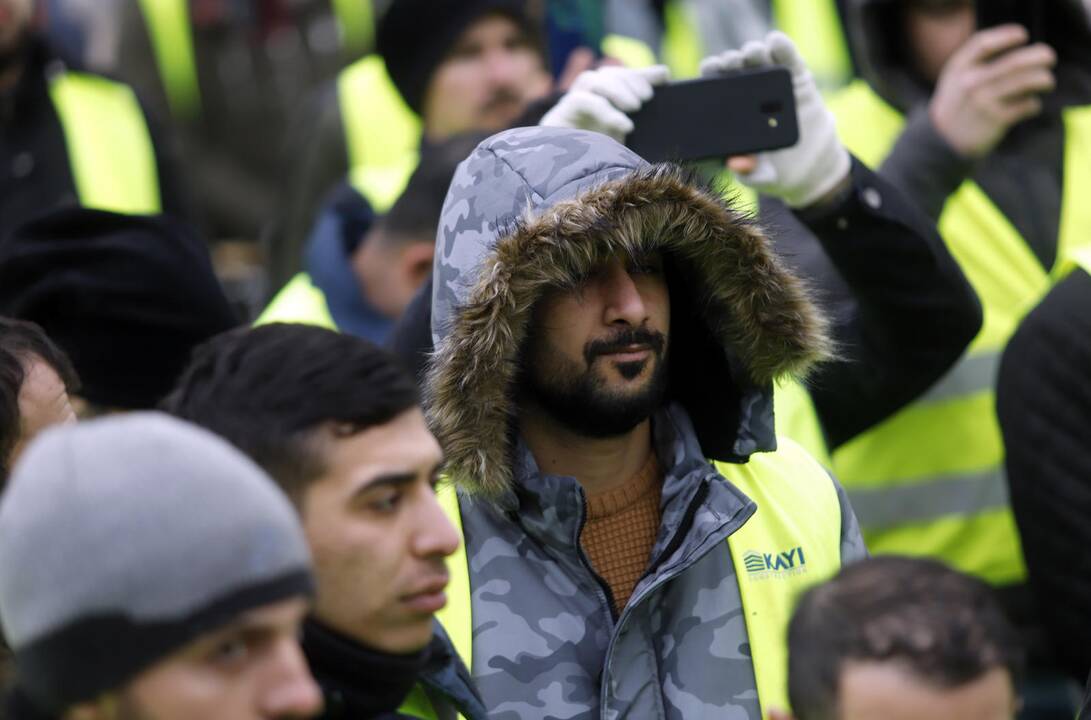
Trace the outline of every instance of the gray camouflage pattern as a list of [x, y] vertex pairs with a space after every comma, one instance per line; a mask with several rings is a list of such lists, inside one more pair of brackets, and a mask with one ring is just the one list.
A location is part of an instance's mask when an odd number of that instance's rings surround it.
[[[755, 504], [717, 473], [704, 458], [687, 415], [676, 404], [658, 413], [653, 424], [657, 453], [665, 470], [661, 529], [651, 556], [657, 559], [616, 621], [605, 592], [577, 542], [584, 520], [584, 494], [574, 478], [541, 475], [524, 444], [517, 445], [515, 502], [503, 507], [461, 498], [464, 534], [471, 572], [473, 632], [472, 676], [493, 719], [526, 720], [613, 718], [732, 718], [760, 720], [761, 715], [734, 566], [725, 540], [757, 510]], [[843, 491], [838, 487], [842, 511], [842, 561], [847, 563], [866, 556], [859, 530]]]
[[[592, 569], [579, 543], [585, 512], [584, 493], [574, 478], [541, 475], [528, 449], [517, 439], [513, 457], [514, 489], [496, 503], [460, 497], [467, 556], [470, 568], [473, 641], [472, 675], [491, 716], [500, 720], [545, 720], [645, 718], [761, 718], [735, 570], [725, 540], [753, 514], [757, 506], [714, 470], [702, 451], [687, 413], [673, 404], [658, 413], [653, 422], [656, 452], [665, 473], [660, 531], [652, 553], [653, 562], [618, 618], [614, 617], [605, 587]], [[444, 206], [436, 245], [432, 315], [433, 341], [440, 348], [457, 308], [465, 302], [485, 256], [524, 213], [533, 213], [639, 168], [645, 162], [624, 147], [597, 134], [548, 128], [524, 128], [504, 132], [482, 143], [457, 169]], [[740, 457], [775, 446], [770, 392], [754, 391], [742, 400], [741, 427], [735, 446]], [[842, 561], [848, 562], [866, 556], [858, 526], [839, 486], [842, 512]]]

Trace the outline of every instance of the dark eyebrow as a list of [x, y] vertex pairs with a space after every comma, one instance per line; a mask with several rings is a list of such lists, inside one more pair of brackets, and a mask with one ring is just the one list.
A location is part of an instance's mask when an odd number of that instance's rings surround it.
[[[395, 472], [377, 476], [368, 483], [357, 488], [353, 495], [358, 496], [377, 488], [388, 487], [401, 488], [413, 482], [418, 478], [417, 473], [413, 472]], [[442, 463], [437, 463], [429, 474], [429, 478], [434, 481], [441, 471]]]

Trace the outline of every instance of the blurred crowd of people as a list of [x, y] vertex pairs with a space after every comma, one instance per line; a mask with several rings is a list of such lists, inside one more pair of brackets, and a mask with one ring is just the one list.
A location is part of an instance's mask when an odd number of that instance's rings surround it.
[[[33, 720], [126, 720], [188, 718], [735, 718], [779, 720], [1091, 718], [1091, 577], [1091, 532], [1091, 140], [1091, 2], [1063, 0], [0, 0], [0, 717]], [[800, 137], [789, 147], [687, 162], [650, 163], [625, 145], [639, 112], [668, 84], [701, 77], [712, 84], [775, 68], [788, 78]]]

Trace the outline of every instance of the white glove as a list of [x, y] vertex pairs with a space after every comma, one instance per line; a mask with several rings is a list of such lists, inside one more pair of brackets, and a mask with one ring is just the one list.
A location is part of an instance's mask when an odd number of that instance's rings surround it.
[[654, 95], [653, 87], [664, 83], [670, 79], [669, 69], [663, 64], [644, 68], [630, 68], [611, 66], [582, 72], [555, 106], [544, 115], [539, 124], [543, 126], [575, 128], [603, 133], [622, 143], [634, 126], [632, 121], [625, 113], [636, 111]]
[[753, 68], [774, 65], [784, 66], [791, 72], [800, 137], [795, 146], [757, 154], [757, 167], [750, 173], [737, 175], [740, 182], [760, 192], [779, 197], [790, 207], [799, 208], [811, 205], [825, 196], [846, 179], [851, 167], [850, 156], [838, 138], [833, 116], [822, 100], [812, 75], [792, 41], [784, 33], [773, 31], [762, 41], [749, 41], [739, 50], [730, 50], [703, 60], [700, 65], [701, 76], [714, 76], [742, 68]]

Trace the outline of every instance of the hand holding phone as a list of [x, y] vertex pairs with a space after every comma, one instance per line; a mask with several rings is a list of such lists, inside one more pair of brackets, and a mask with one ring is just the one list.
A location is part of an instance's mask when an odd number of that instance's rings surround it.
[[756, 158], [756, 166], [751, 173], [736, 175], [741, 182], [761, 192], [780, 198], [791, 207], [800, 208], [812, 205], [827, 197], [847, 181], [851, 167], [850, 157], [837, 135], [834, 119], [821, 97], [813, 77], [792, 41], [784, 33], [772, 32], [762, 41], [749, 42], [739, 50], [733, 50], [705, 59], [700, 66], [705, 77], [727, 76], [741, 69], [773, 68], [789, 73], [798, 129], [798, 142], [782, 149], [761, 151]]
[[651, 162], [696, 160], [726, 157], [791, 146], [797, 142], [799, 134], [791, 76], [783, 67], [738, 70], [725, 74], [661, 86], [655, 90], [654, 96], [630, 115], [634, 129], [626, 136], [626, 144], [643, 158]]

